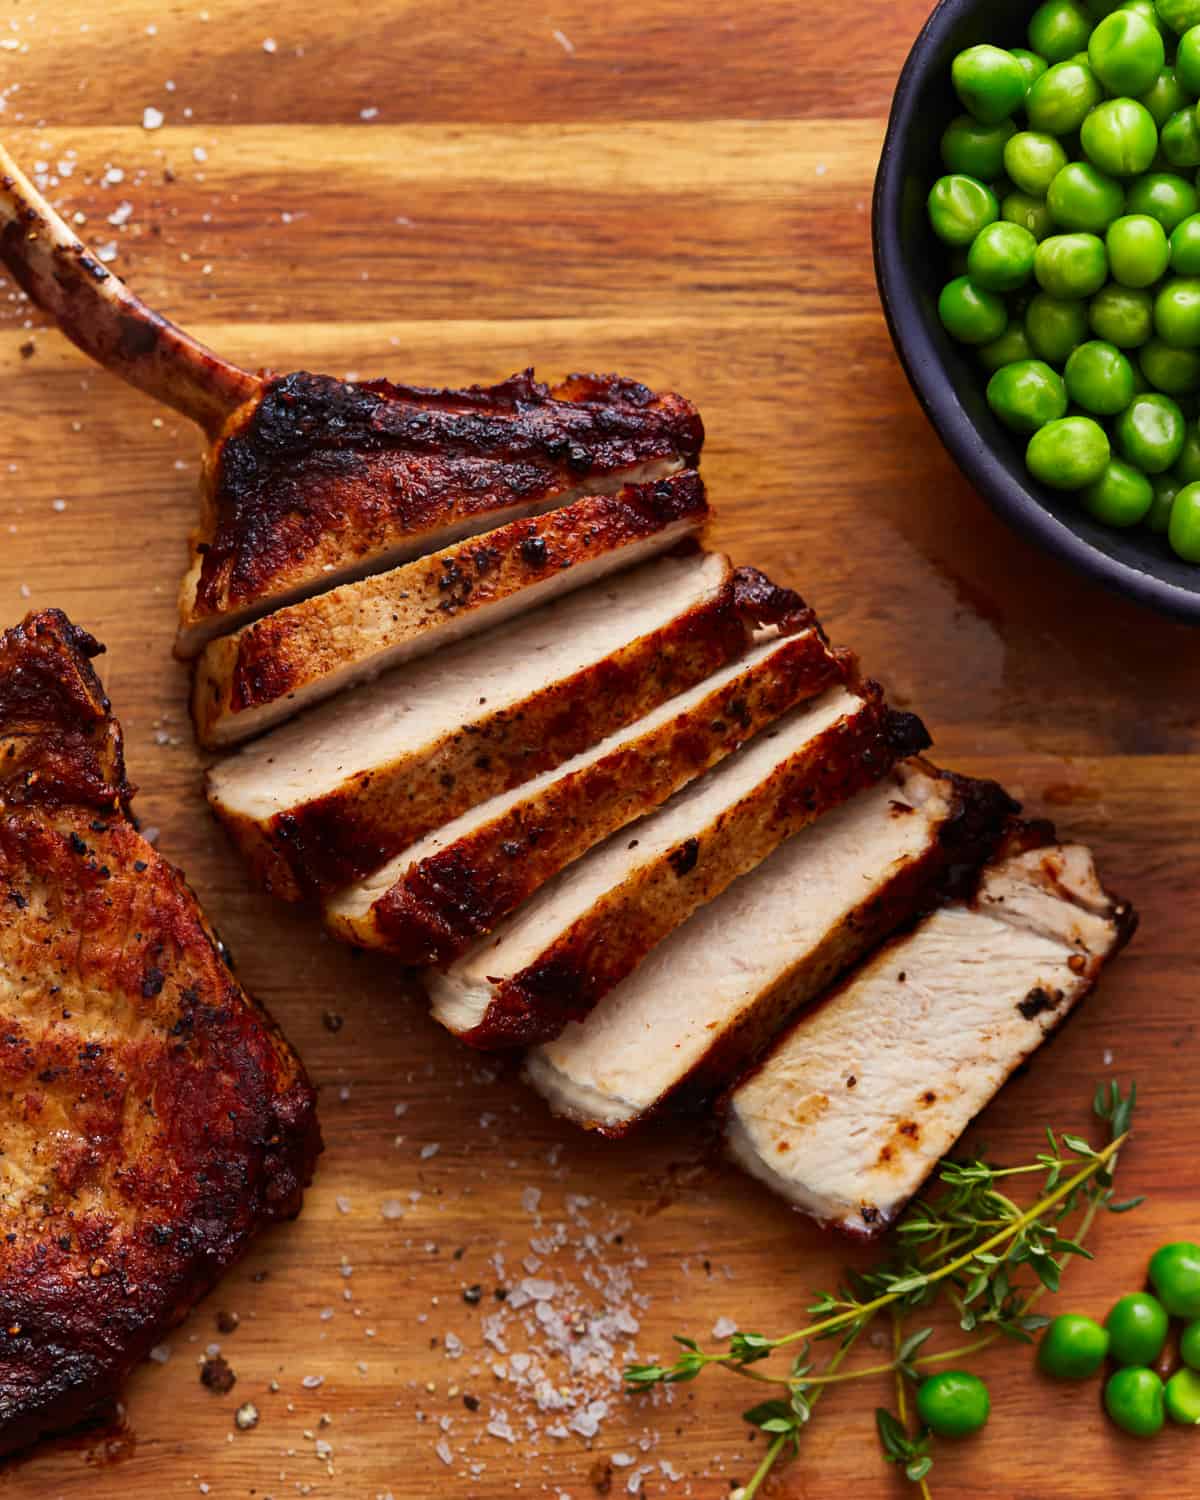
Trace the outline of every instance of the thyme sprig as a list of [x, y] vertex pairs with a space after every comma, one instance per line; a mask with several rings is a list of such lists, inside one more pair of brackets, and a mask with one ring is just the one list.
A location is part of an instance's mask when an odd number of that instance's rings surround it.
[[[878, 1407], [875, 1421], [884, 1460], [898, 1466], [928, 1500], [928, 1477], [933, 1461], [929, 1434], [909, 1432], [906, 1390], [937, 1364], [965, 1359], [1001, 1338], [1026, 1343], [1051, 1320], [1032, 1311], [1044, 1292], [1057, 1292], [1068, 1259], [1092, 1256], [1083, 1244], [1100, 1210], [1123, 1214], [1144, 1200], [1140, 1197], [1117, 1201], [1112, 1190], [1119, 1154], [1131, 1131], [1137, 1085], [1124, 1094], [1113, 1080], [1096, 1088], [1092, 1111], [1106, 1126], [1107, 1142], [1098, 1148], [1074, 1133], [1046, 1130], [1047, 1147], [1026, 1164], [1000, 1168], [983, 1159], [942, 1161], [936, 1173], [937, 1193], [914, 1201], [892, 1231], [892, 1249], [885, 1261], [834, 1290], [817, 1292], [806, 1309], [813, 1322], [777, 1338], [738, 1329], [723, 1350], [704, 1350], [694, 1338], [674, 1336], [681, 1351], [673, 1363], [629, 1365], [624, 1376], [631, 1390], [691, 1381], [713, 1365], [776, 1388], [779, 1393], [743, 1412], [744, 1420], [770, 1438], [768, 1449], [754, 1476], [738, 1493], [738, 1500], [753, 1500], [777, 1463], [798, 1453], [801, 1435], [821, 1394], [831, 1385], [882, 1375], [895, 1378], [898, 1415]], [[933, 1326], [906, 1331], [907, 1319], [941, 1300], [950, 1303], [962, 1332], [978, 1334], [972, 1341], [951, 1349], [927, 1350]], [[858, 1339], [884, 1310], [890, 1313], [893, 1330], [892, 1358], [886, 1362], [844, 1371], [841, 1366]], [[1037, 1200], [1023, 1208], [1007, 1191], [1010, 1181], [1041, 1176]], [[786, 1348], [797, 1346], [786, 1375], [754, 1368]], [[818, 1371], [813, 1356], [813, 1345], [840, 1336], [838, 1347]]]

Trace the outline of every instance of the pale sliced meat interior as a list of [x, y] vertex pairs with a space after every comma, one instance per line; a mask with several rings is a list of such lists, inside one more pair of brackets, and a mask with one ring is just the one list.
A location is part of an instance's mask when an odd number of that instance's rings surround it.
[[720, 592], [729, 577], [729, 562], [721, 555], [703, 554], [682, 558], [662, 558], [539, 610], [480, 639], [466, 641], [394, 671], [268, 735], [217, 765], [209, 775], [210, 799], [234, 815], [259, 821], [333, 792], [347, 782], [369, 776], [375, 766], [419, 754], [424, 747], [472, 723], [513, 708], [550, 683], [578, 672]]
[[895, 1219], [941, 1158], [1012, 1073], [1090, 988], [1104, 960], [1123, 940], [1123, 911], [1105, 898], [1102, 913], [1094, 908], [1100, 886], [1087, 850], [1049, 846], [998, 864], [987, 871], [975, 903], [946, 905], [878, 953], [810, 1014], [801, 1017], [756, 1071], [731, 1094], [727, 1124], [729, 1149], [738, 1163], [815, 1219], [861, 1235], [876, 1234]]
[[721, 819], [783, 764], [845, 717], [867, 711], [867, 703], [853, 691], [839, 686], [792, 713], [709, 774], [685, 788], [658, 811], [617, 834], [549, 882], [491, 935], [441, 973], [431, 973], [428, 983], [435, 1017], [453, 1031], [466, 1034], [485, 1020], [496, 986], [532, 967], [598, 905], [649, 868], [660, 866], [691, 839], [703, 840]]
[[529, 546], [533, 523], [500, 528], [389, 571], [348, 583], [275, 612], [209, 644], [198, 661], [192, 699], [194, 723], [202, 743], [212, 748], [240, 743], [347, 688], [369, 680], [398, 665], [492, 628], [625, 568], [650, 560], [703, 528], [705, 509], [671, 519], [650, 534], [635, 534], [610, 526], [597, 545], [589, 540], [590, 509], [612, 505], [611, 497], [591, 495], [564, 508], [576, 540], [564, 547], [548, 525], [553, 553], [569, 553], [528, 580], [532, 568], [521, 556], [522, 545]]
[[[796, 636], [770, 639], [752, 648], [741, 658], [583, 753], [509, 791], [480, 804], [427, 836], [364, 880], [333, 897], [326, 905], [326, 914], [336, 934], [366, 944], [386, 941], [371, 921], [372, 908], [405, 876], [433, 858], [463, 850], [462, 861], [496, 855], [498, 842], [513, 831], [544, 821], [543, 806], [556, 794], [565, 803], [569, 783], [584, 783], [590, 772], [597, 772], [596, 784], [607, 788], [608, 800], [591, 800], [569, 842], [570, 857], [576, 857], [637, 817], [646, 814], [706, 768], [692, 759], [706, 733], [714, 733], [714, 761], [738, 746], [726, 723], [712, 722], [731, 693], [750, 693], [784, 676], [784, 657], [826, 668], [825, 685], [837, 668], [815, 630]], [[609, 764], [625, 766], [631, 754], [640, 758], [640, 774], [629, 783], [606, 773]], [[685, 735], [688, 741], [684, 758], [668, 753]], [[556, 846], [557, 869], [565, 863], [566, 842]], [[536, 863], [543, 856], [536, 842], [526, 858]], [[747, 731], [741, 722], [743, 741], [763, 726], [753, 722]], [[799, 691], [783, 705], [785, 711], [804, 696]]]
[[778, 1025], [790, 1010], [811, 1000], [835, 972], [858, 956], [872, 935], [866, 922], [854, 920], [867, 903], [878, 902], [904, 872], [933, 853], [954, 798], [949, 782], [907, 765], [801, 832], [660, 943], [636, 972], [610, 992], [583, 1021], [570, 1023], [558, 1038], [530, 1052], [525, 1074], [556, 1111], [599, 1128], [624, 1128], [655, 1107], [747, 1027], [758, 1033], [764, 1009]]

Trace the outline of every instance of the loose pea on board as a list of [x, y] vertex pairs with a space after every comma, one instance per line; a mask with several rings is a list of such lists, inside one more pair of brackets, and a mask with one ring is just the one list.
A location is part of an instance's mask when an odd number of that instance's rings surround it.
[[1105, 1388], [1105, 1405], [1110, 1418], [1125, 1431], [1136, 1436], [1152, 1436], [1160, 1432], [1164, 1424], [1164, 1391], [1162, 1379], [1153, 1371], [1147, 1368], [1130, 1366], [1117, 1370], [1110, 1378]]

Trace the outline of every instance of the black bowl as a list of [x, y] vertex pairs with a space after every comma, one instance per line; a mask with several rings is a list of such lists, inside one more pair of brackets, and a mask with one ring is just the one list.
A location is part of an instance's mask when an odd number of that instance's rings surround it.
[[914, 44], [898, 82], [874, 190], [873, 239], [877, 282], [892, 338], [913, 389], [950, 454], [996, 512], [1051, 553], [1113, 589], [1176, 618], [1200, 624], [1200, 568], [1176, 558], [1164, 539], [1141, 528], [1120, 532], [1092, 521], [1073, 497], [1038, 485], [1025, 470], [1022, 445], [993, 416], [986, 402], [984, 374], [946, 334], [937, 315], [936, 299], [949, 274], [946, 250], [929, 227], [924, 203], [930, 186], [943, 171], [938, 143], [948, 121], [961, 111], [950, 84], [951, 61], [959, 50], [985, 40], [1011, 46], [1023, 45], [1024, 27], [1035, 6], [996, 0], [941, 0]]

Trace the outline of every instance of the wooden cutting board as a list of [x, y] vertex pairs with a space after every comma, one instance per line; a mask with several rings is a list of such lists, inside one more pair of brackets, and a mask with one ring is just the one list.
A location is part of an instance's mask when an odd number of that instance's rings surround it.
[[[1144, 914], [1137, 942], [1058, 1042], [1009, 1088], [978, 1129], [1001, 1160], [1034, 1153], [1044, 1121], [1080, 1128], [1099, 1077], [1137, 1078], [1144, 1102], [1123, 1177], [1149, 1205], [1099, 1227], [1097, 1263], [1072, 1267], [1059, 1305], [1102, 1314], [1115, 1294], [1137, 1287], [1159, 1240], [1200, 1233], [1196, 1048], [1200, 637], [1098, 592], [1011, 536], [961, 480], [925, 424], [892, 354], [873, 292], [868, 198], [892, 83], [927, 4], [772, 0], [702, 7], [679, 0], [280, 5], [247, 0], [59, 0], [0, 20], [0, 127], [20, 160], [59, 179], [52, 190], [146, 298], [240, 362], [453, 383], [497, 378], [517, 368], [619, 370], [688, 393], [703, 409], [718, 543], [800, 589], [894, 695], [926, 716], [945, 764], [1001, 777], [1032, 809], [1096, 845], [1107, 880]], [[621, 1397], [603, 1347], [665, 1352], [675, 1331], [707, 1336], [719, 1318], [780, 1333], [802, 1322], [809, 1291], [832, 1284], [847, 1253], [713, 1158], [702, 1125], [665, 1123], [622, 1145], [593, 1140], [552, 1119], [508, 1070], [470, 1056], [434, 1027], [381, 963], [355, 957], [255, 890], [206, 812], [185, 710], [186, 675], [170, 658], [174, 595], [194, 500], [199, 444], [192, 429], [95, 370], [7, 294], [0, 302], [0, 612], [6, 625], [29, 608], [59, 604], [109, 644], [104, 676], [125, 727], [142, 818], [187, 872], [231, 945], [244, 979], [277, 1014], [320, 1085], [327, 1150], [301, 1221], [272, 1235], [169, 1340], [169, 1358], [136, 1376], [115, 1429], [37, 1453], [0, 1474], [0, 1489], [17, 1496], [423, 1497], [593, 1496], [613, 1454], [612, 1495], [644, 1468], [642, 1494], [719, 1500], [762, 1453], [738, 1420], [748, 1388], [720, 1372], [658, 1404]], [[1177, 1430], [1148, 1445], [1120, 1437], [1100, 1419], [1095, 1392], [1050, 1388], [1020, 1349], [1001, 1348], [979, 1362], [994, 1379], [995, 1415], [984, 1437], [938, 1456], [933, 1492], [996, 1499], [1195, 1494], [1195, 1440]], [[899, 1494], [876, 1454], [871, 1411], [887, 1386], [829, 1397], [777, 1495]], [[608, 1404], [592, 1445], [528, 1399], [541, 1363], [549, 1384]], [[556, 1286], [546, 1323], [495, 1299], [528, 1278]], [[197, 1362], [216, 1343], [238, 1379], [226, 1396], [201, 1386]], [[569, 1380], [559, 1346], [572, 1343], [599, 1366]], [[258, 1407], [257, 1428], [234, 1428], [242, 1402]]]

